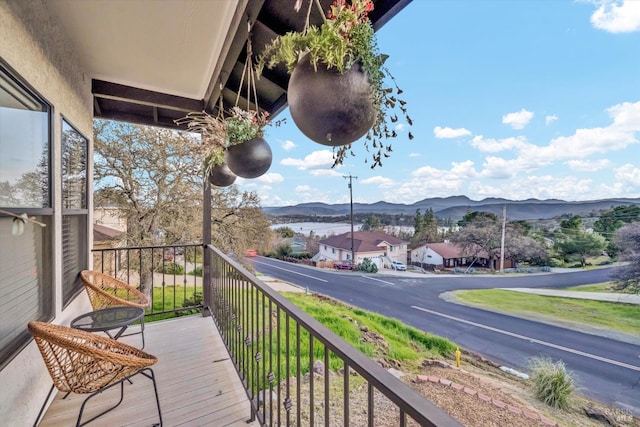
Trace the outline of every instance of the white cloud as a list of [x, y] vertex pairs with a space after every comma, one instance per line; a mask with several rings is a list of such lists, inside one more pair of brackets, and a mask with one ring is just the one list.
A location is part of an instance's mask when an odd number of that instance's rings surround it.
[[395, 126], [395, 130], [398, 132], [402, 132], [406, 129], [406, 125], [403, 123], [399, 123]]
[[636, 0], [600, 0], [598, 9], [591, 15], [591, 22], [594, 27], [608, 32], [615, 33], [632, 32], [640, 30], [640, 2]]
[[550, 125], [553, 121], [554, 122], [558, 120], [558, 117], [554, 115], [548, 115], [545, 117], [545, 121], [546, 125]]
[[294, 166], [301, 170], [307, 170], [327, 168], [332, 166], [334, 162], [332, 150], [319, 150], [311, 153], [303, 159], [285, 158], [280, 163], [285, 166]]
[[579, 172], [593, 172], [607, 168], [612, 166], [612, 162], [607, 159], [600, 159], [595, 161], [581, 160], [570, 160], [565, 163], [573, 170]]
[[420, 157], [423, 155], [421, 153], [413, 152], [409, 154], [410, 159], [411, 158]]
[[375, 177], [368, 178], [361, 181], [362, 184], [371, 184], [378, 185], [380, 189], [381, 188], [390, 188], [394, 187], [396, 183], [393, 179], [384, 177], [382, 176], [373, 176]]
[[549, 164], [557, 160], [570, 159], [584, 159], [594, 154], [598, 154], [621, 150], [630, 145], [640, 142], [635, 135], [640, 129], [640, 101], [636, 103], [627, 102], [610, 107], [607, 111], [613, 123], [606, 127], [579, 129], [571, 136], [564, 136], [552, 139], [548, 145], [543, 147], [531, 146], [526, 151], [521, 153], [522, 160], [538, 166]]
[[457, 138], [465, 136], [470, 136], [471, 132], [464, 128], [452, 129], [454, 128], [436, 126], [434, 129], [434, 136], [439, 139], [446, 139]]
[[615, 176], [625, 187], [629, 188], [636, 188], [640, 189], [640, 169], [634, 165], [630, 164], [626, 164], [619, 168], [615, 172]]
[[296, 145], [293, 141], [289, 140], [287, 140], [281, 143], [281, 147], [286, 151], [289, 151], [296, 147]]
[[514, 177], [518, 173], [518, 168], [514, 168], [514, 162], [510, 160], [506, 160], [499, 157], [491, 156], [486, 158], [483, 165], [484, 169], [481, 173], [482, 176], [486, 178], [501, 179], [505, 179]]
[[334, 169], [316, 169], [309, 171], [310, 175], [320, 177], [340, 177], [344, 175], [338, 172]]
[[532, 145], [528, 143], [526, 137], [521, 136], [517, 137], [512, 137], [499, 140], [493, 139], [485, 139], [481, 134], [473, 138], [471, 142], [472, 146], [484, 152], [497, 152], [507, 150], [519, 149], [520, 150], [527, 148]]
[[502, 123], [509, 125], [514, 129], [523, 129], [531, 121], [534, 116], [534, 113], [526, 110], [524, 108], [518, 112], [514, 112], [506, 114], [502, 118]]
[[278, 173], [267, 173], [255, 179], [258, 181], [265, 184], [273, 184], [280, 183], [284, 181], [284, 179], [282, 175]]
[[298, 185], [295, 187], [295, 191], [298, 192], [309, 192], [313, 189], [310, 186], [306, 185]]

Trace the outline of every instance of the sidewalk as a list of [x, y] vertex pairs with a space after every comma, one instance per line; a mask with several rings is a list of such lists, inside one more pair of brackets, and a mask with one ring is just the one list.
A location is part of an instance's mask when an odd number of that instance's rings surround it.
[[636, 294], [611, 293], [589, 292], [572, 291], [548, 289], [524, 288], [499, 288], [497, 289], [526, 293], [548, 296], [593, 300], [640, 305], [640, 295]]
[[299, 286], [293, 285], [282, 281], [273, 277], [264, 275], [259, 275], [257, 278], [276, 291], [281, 292], [292, 292], [301, 293], [306, 291], [305, 289]]

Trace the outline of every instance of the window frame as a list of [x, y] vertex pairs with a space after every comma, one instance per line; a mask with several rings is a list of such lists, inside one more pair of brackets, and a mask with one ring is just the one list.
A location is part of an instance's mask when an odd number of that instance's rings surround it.
[[[4, 60], [0, 57], [0, 73], [7, 79], [31, 97], [35, 103], [39, 104], [45, 114], [47, 146], [47, 183], [46, 202], [44, 207], [32, 207], [0, 206], [4, 210], [12, 213], [38, 217], [39, 221], [47, 223], [46, 227], [42, 229], [42, 247], [35, 247], [41, 257], [41, 264], [42, 272], [37, 288], [41, 292], [38, 301], [39, 307], [38, 311], [39, 315], [31, 320], [50, 321], [54, 318], [56, 297], [55, 292], [55, 271], [54, 264], [56, 247], [55, 242], [55, 221], [53, 204], [55, 199], [54, 156], [55, 151], [54, 126], [53, 118], [55, 111], [53, 105], [44, 97]], [[0, 349], [0, 370], [4, 369], [32, 340], [25, 323], [21, 332], [4, 347]], [[0, 213], [1, 218], [11, 218], [11, 216]]]
[[[89, 254], [88, 241], [89, 223], [89, 139], [63, 115], [61, 115], [60, 122], [61, 164], [60, 177], [62, 190], [61, 205], [62, 227], [62, 251], [61, 255], [62, 261], [62, 291], [61, 295], [63, 308], [67, 307], [84, 288], [83, 284], [79, 276], [79, 271], [71, 277], [66, 269], [65, 261], [67, 254], [65, 248], [65, 219], [68, 217], [84, 217], [84, 222], [80, 221], [77, 237], [80, 242], [80, 247], [77, 252], [76, 264], [80, 270], [88, 268]], [[85, 208], [66, 208], [65, 198], [67, 194], [65, 187], [67, 181], [65, 178], [65, 151], [66, 147], [63, 135], [66, 130], [65, 126], [76, 133], [78, 137], [84, 139], [84, 158], [85, 170], [83, 196], [82, 204]]]

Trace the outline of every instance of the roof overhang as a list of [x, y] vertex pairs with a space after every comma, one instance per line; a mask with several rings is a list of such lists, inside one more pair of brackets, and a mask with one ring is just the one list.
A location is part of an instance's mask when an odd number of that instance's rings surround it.
[[[300, 12], [294, 11], [294, 0], [128, 0], [57, 0], [43, 3], [60, 23], [78, 54], [91, 79], [94, 103], [94, 117], [155, 126], [178, 127], [174, 121], [193, 111], [206, 111], [215, 115], [221, 96], [225, 110], [235, 105], [246, 56], [246, 44], [249, 36], [248, 23], [252, 25], [251, 35], [254, 55], [258, 55], [264, 46], [277, 35], [304, 28], [306, 0]], [[289, 77], [284, 66], [265, 71], [257, 83], [259, 108], [275, 116], [287, 106], [286, 90]], [[380, 28], [412, 0], [377, 0], [370, 16], [375, 28]], [[322, 23], [322, 15], [313, 7], [310, 20], [314, 24]], [[328, 10], [332, 0], [320, 0], [324, 10]]]

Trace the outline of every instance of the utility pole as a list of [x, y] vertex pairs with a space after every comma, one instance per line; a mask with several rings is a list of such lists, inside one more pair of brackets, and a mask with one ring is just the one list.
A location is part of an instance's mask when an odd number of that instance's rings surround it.
[[352, 180], [357, 178], [356, 176], [349, 175], [342, 177], [349, 180], [348, 187], [350, 191], [350, 212], [351, 234], [351, 253], [352, 265], [355, 267], [356, 262], [355, 261], [354, 235], [353, 211], [353, 199]]
[[504, 272], [504, 247], [505, 243], [506, 225], [506, 203], [503, 207], [503, 213], [502, 232], [501, 241], [500, 262], [500, 273], [503, 274]]

